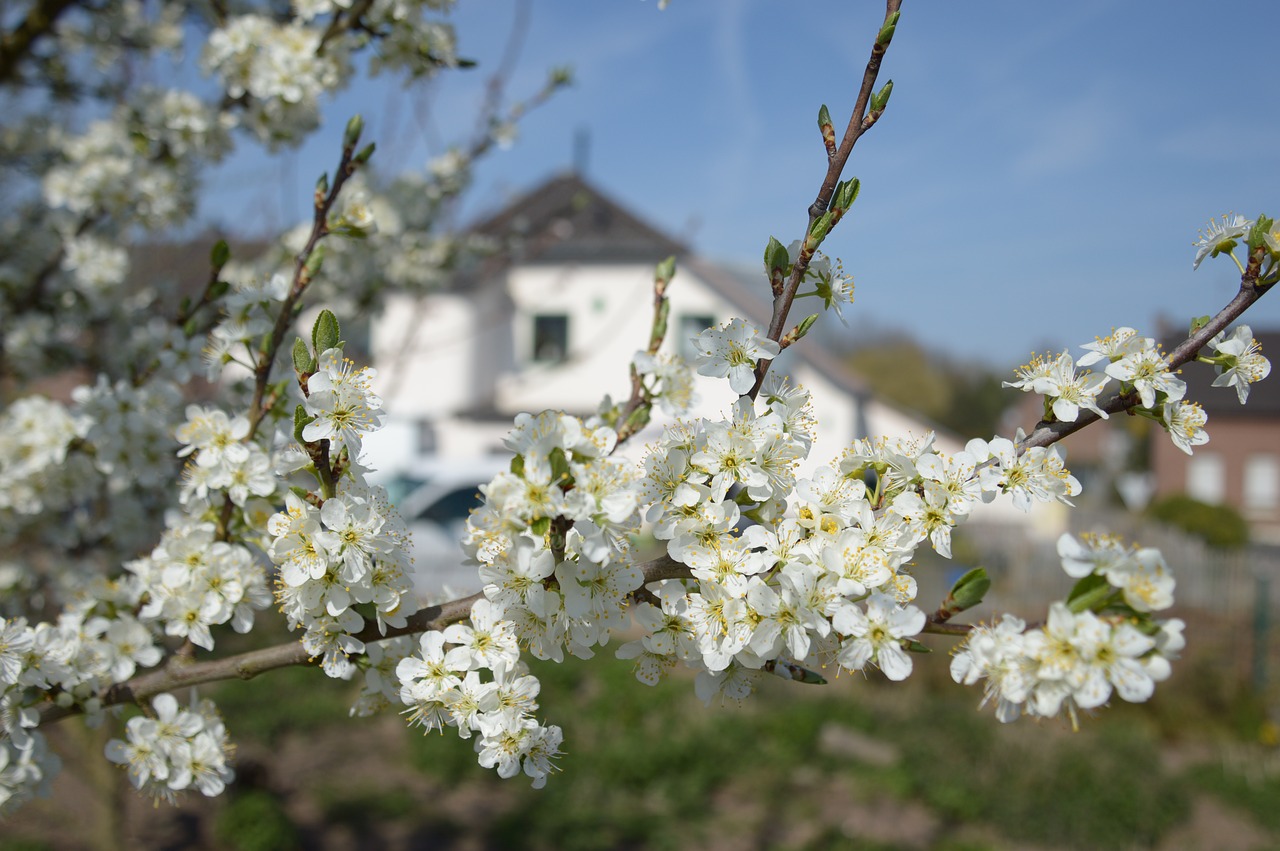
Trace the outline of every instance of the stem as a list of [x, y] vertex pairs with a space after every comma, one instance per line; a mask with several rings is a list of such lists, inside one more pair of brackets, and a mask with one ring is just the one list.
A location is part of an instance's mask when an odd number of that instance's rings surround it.
[[[853, 111], [839, 147], [829, 162], [826, 174], [815, 200], [808, 210], [808, 224], [805, 232], [807, 237], [814, 222], [828, 211], [833, 193], [854, 146], [859, 138], [874, 122], [864, 123], [867, 107], [874, 90], [881, 63], [888, 46], [877, 43], [873, 45]], [[773, 341], [780, 341], [786, 328], [789, 311], [809, 264], [812, 254], [802, 251], [801, 256], [794, 265], [790, 276], [779, 295], [774, 299], [773, 312], [767, 335]], [[770, 359], [760, 359], [756, 369], [756, 382], [747, 395], [753, 399], [757, 397], [771, 363]], [[902, 0], [886, 0], [885, 22], [900, 10]]]
[[[1175, 370], [1191, 361], [1208, 342], [1242, 314], [1269, 290], [1258, 287], [1257, 281], [1246, 274], [1242, 279], [1240, 289], [1230, 302], [1204, 326], [1169, 353], [1166, 359], [1170, 370]], [[1042, 422], [1018, 446], [1019, 455], [1031, 448], [1049, 446], [1101, 419], [1097, 413], [1082, 409], [1074, 422]], [[1098, 406], [1109, 415], [1138, 407], [1140, 401], [1133, 394], [1117, 393]]]

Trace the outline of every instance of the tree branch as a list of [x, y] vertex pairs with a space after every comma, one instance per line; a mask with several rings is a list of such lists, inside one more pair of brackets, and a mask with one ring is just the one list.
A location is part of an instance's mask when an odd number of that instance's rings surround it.
[[[806, 238], [815, 221], [828, 211], [832, 195], [854, 146], [863, 133], [875, 122], [864, 122], [868, 104], [874, 90], [883, 57], [888, 47], [887, 43], [881, 44], [878, 35], [867, 63], [857, 98], [842, 140], [834, 156], [829, 158], [827, 171], [815, 201], [808, 210], [808, 224], [805, 231]], [[780, 341], [786, 329], [789, 312], [812, 256], [802, 251], [800, 257], [795, 260], [790, 277], [774, 300], [773, 313], [767, 335], [772, 341]], [[755, 384], [747, 395], [755, 400], [772, 361], [763, 358], [757, 365]], [[900, 10], [902, 0], [886, 0], [885, 23]]]
[[[290, 642], [215, 660], [196, 662], [178, 655], [172, 656], [163, 667], [138, 675], [127, 681], [107, 688], [99, 696], [103, 708], [128, 703], [139, 704], [159, 694], [178, 688], [229, 679], [247, 680], [267, 671], [288, 666], [310, 664], [313, 660], [299, 641]], [[369, 626], [354, 637], [366, 643], [441, 629], [469, 617], [473, 604], [484, 596], [478, 593], [467, 597], [427, 607], [408, 617], [405, 626], [388, 628], [383, 635], [375, 626]], [[688, 567], [664, 556], [638, 565], [643, 573], [645, 584], [666, 579], [687, 578], [691, 575]], [[50, 704], [41, 709], [40, 724], [53, 722], [82, 713], [81, 707], [66, 707]]]
[[[1192, 360], [1208, 342], [1242, 314], [1271, 288], [1259, 287], [1255, 277], [1242, 276], [1240, 290], [1230, 302], [1202, 328], [1190, 336], [1166, 356], [1170, 370], [1176, 370]], [[1018, 445], [1018, 454], [1034, 447], [1047, 447], [1101, 419], [1097, 413], [1081, 409], [1075, 422], [1042, 422]], [[1108, 414], [1124, 412], [1138, 406], [1140, 399], [1133, 393], [1126, 394], [1117, 392], [1098, 406]]]

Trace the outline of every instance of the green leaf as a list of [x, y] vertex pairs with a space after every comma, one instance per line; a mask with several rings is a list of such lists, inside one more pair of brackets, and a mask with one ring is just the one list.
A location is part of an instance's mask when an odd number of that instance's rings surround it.
[[313, 347], [317, 357], [330, 349], [341, 347], [341, 339], [339, 323], [335, 315], [330, 311], [326, 309], [321, 311], [313, 327], [312, 336]]
[[1096, 574], [1092, 574], [1079, 580], [1072, 589], [1066, 601], [1069, 609], [1074, 613], [1078, 613], [1101, 606], [1115, 591], [1106, 578]]
[[228, 261], [230, 257], [230, 250], [228, 245], [225, 240], [219, 240], [211, 249], [210, 259], [212, 267], [220, 270]]
[[771, 275], [774, 271], [787, 269], [792, 265], [786, 248], [776, 238], [771, 236], [764, 252], [764, 265]]
[[929, 653], [933, 652], [931, 648], [913, 639], [907, 639], [904, 648], [910, 652], [921, 653]]
[[1209, 324], [1211, 317], [1210, 315], [1203, 315], [1192, 320], [1189, 327], [1189, 336], [1193, 336], [1200, 330]]
[[305, 342], [300, 338], [295, 338], [292, 350], [292, 358], [295, 371], [301, 375], [311, 374], [315, 368], [315, 362]]
[[302, 435], [304, 428], [315, 419], [307, 414], [305, 407], [301, 404], [298, 404], [295, 409], [293, 421], [294, 427], [293, 431], [294, 439], [301, 444], [305, 444], [306, 442]]
[[670, 282], [673, 278], [675, 273], [676, 259], [674, 255], [668, 257], [656, 266], [655, 271], [655, 279]]
[[510, 469], [511, 473], [516, 476], [523, 477], [525, 464], [523, 455], [516, 455], [511, 459]]
[[550, 531], [551, 523], [551, 518], [544, 517], [536, 520], [530, 524], [530, 529], [533, 534], [537, 536], [544, 536]]
[[860, 182], [856, 177], [838, 184], [834, 198], [833, 207], [837, 208], [842, 211], [846, 211], [851, 208], [857, 197], [860, 191]]

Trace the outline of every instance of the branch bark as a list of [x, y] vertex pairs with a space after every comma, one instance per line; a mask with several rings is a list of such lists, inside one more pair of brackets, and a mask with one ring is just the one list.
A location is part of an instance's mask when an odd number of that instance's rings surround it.
[[[815, 200], [808, 210], [808, 223], [805, 230], [806, 237], [815, 221], [828, 211], [835, 188], [856, 142], [874, 122], [864, 121], [870, 99], [874, 91], [882, 61], [889, 46], [877, 40], [873, 45], [854, 107], [840, 144], [834, 156], [829, 158], [827, 171]], [[790, 309], [809, 264], [803, 255], [795, 261], [790, 277], [774, 300], [773, 313], [767, 336], [774, 341], [780, 341], [786, 329]], [[772, 360], [761, 360], [756, 367], [756, 382], [748, 394], [752, 399], [756, 399]], [[902, 0], [886, 0], [885, 23], [900, 10]]]
[[[267, 671], [293, 665], [312, 664], [312, 659], [299, 641], [287, 643], [213, 660], [197, 662], [176, 654], [163, 666], [106, 689], [99, 696], [103, 708], [128, 703], [139, 704], [157, 695], [174, 689], [229, 679], [247, 680]], [[372, 625], [354, 637], [366, 643], [441, 629], [468, 617], [473, 604], [484, 595], [474, 595], [425, 608], [407, 618], [406, 626], [389, 628], [382, 634]], [[688, 567], [665, 556], [636, 565], [643, 571], [645, 584], [663, 579], [690, 578]], [[83, 712], [79, 707], [66, 707], [50, 704], [41, 709], [40, 724], [57, 721]]]

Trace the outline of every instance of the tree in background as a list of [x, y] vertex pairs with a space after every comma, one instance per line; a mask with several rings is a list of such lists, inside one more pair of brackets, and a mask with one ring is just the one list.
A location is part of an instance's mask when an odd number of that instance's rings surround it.
[[[878, 79], [899, 20], [899, 0], [888, 1], [843, 132], [824, 105], [817, 112], [826, 168], [794, 242], [767, 241], [762, 282], [774, 300], [767, 329], [737, 318], [696, 338], [698, 373], [726, 380], [739, 399], [722, 419], [685, 419], [668, 427], [639, 468], [614, 454], [661, 409], [678, 416], [689, 399], [689, 368], [664, 353], [674, 261], [656, 267], [651, 331], [628, 368], [629, 392], [584, 421], [553, 410], [519, 415], [507, 441], [513, 461], [485, 487], [465, 545], [485, 584], [483, 593], [418, 609], [411, 596], [404, 524], [359, 463], [362, 441], [383, 419], [373, 371], [346, 358], [338, 313], [376, 302], [379, 287], [431, 288], [474, 249], [433, 232], [440, 208], [465, 187], [467, 168], [523, 108], [488, 110], [481, 135], [419, 176], [379, 193], [361, 179], [374, 152], [357, 117], [347, 123], [334, 171], [317, 179], [311, 219], [284, 238], [287, 250], [248, 267], [214, 244], [203, 290], [173, 304], [130, 283], [125, 244], [189, 220], [203, 169], [243, 142], [286, 147], [316, 129], [319, 100], [348, 81], [358, 65], [420, 77], [460, 65], [441, 3], [386, 0], [246, 4], [35, 1], [5, 10], [0, 65], [11, 113], [27, 118], [1, 138], [13, 196], [3, 227], [4, 411], [0, 416], [0, 537], [6, 545], [0, 652], [0, 806], [11, 808], [43, 789], [58, 765], [40, 728], [77, 713], [112, 726], [106, 754], [141, 792], [167, 801], [190, 789], [217, 796], [232, 777], [230, 734], [209, 698], [178, 699], [180, 688], [304, 663], [364, 684], [354, 714], [395, 709], [426, 730], [451, 729], [474, 743], [479, 765], [542, 785], [557, 768], [565, 732], [541, 716], [540, 686], [524, 659], [591, 658], [634, 621], [643, 635], [615, 649], [647, 684], [684, 664], [705, 701], [743, 699], [765, 675], [818, 684], [824, 667], [907, 678], [928, 634], [961, 638], [950, 672], [962, 684], [980, 685], [999, 718], [1075, 716], [1110, 700], [1146, 701], [1182, 647], [1182, 621], [1164, 618], [1176, 585], [1160, 553], [1107, 538], [1061, 538], [1058, 552], [1075, 588], [1036, 625], [1009, 615], [980, 626], [954, 620], [981, 600], [990, 583], [979, 569], [966, 574], [942, 601], [918, 601], [911, 557], [924, 542], [949, 558], [951, 533], [982, 501], [1067, 502], [1080, 491], [1055, 443], [1100, 418], [1127, 411], [1158, 421], [1185, 452], [1206, 441], [1204, 411], [1188, 400], [1176, 370], [1194, 359], [1209, 362], [1241, 400], [1270, 367], [1238, 317], [1280, 278], [1280, 231], [1268, 217], [1211, 222], [1195, 261], [1224, 254], [1240, 267], [1240, 293], [1167, 354], [1133, 328], [1020, 368], [1011, 386], [1044, 396], [1044, 418], [1030, 434], [972, 440], [958, 453], [938, 450], [932, 436], [866, 436], [845, 447], [815, 447], [831, 462], [800, 479], [794, 470], [814, 449], [808, 394], [769, 369], [828, 310], [849, 301], [851, 282], [820, 248], [858, 198], [859, 182], [843, 175], [856, 141], [886, 115], [893, 84]], [[138, 72], [187, 44], [218, 89], [212, 96], [137, 83]], [[280, 618], [301, 640], [239, 654], [225, 653], [227, 628], [246, 633], [266, 619]], [[646, 523], [667, 550], [661, 558], [639, 562], [629, 541]], [[28, 390], [47, 376], [72, 377], [70, 404]], [[328, 304], [301, 337], [292, 335], [306, 304]], [[556, 71], [535, 102], [566, 80]], [[189, 402], [199, 375], [205, 401]]]

